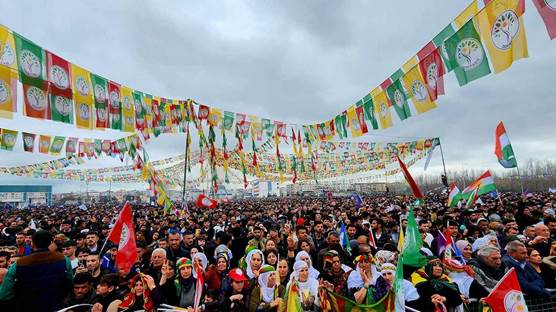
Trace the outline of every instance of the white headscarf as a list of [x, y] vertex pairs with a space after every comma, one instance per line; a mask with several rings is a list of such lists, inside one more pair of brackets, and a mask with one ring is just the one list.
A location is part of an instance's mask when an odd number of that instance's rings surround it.
[[251, 264], [250, 264], [252, 256], [256, 253], [257, 253], [260, 255], [261, 259], [261, 269], [265, 264], [264, 255], [262, 251], [258, 249], [252, 249], [247, 255], [245, 259], [246, 261], [247, 269], [246, 267], [246, 272], [249, 278], [251, 279], [255, 277], [255, 275], [252, 271]]
[[[274, 286], [272, 287], [268, 287], [268, 280], [271, 274], [275, 273], [274, 269], [273, 271], [265, 272], [260, 274], [258, 278], [259, 287], [260, 287], [262, 295], [262, 301], [266, 303], [271, 303], [274, 299], [274, 291], [277, 285], [276, 280]], [[260, 268], [262, 269], [266, 267], [273, 267], [269, 265], [264, 265]]]
[[301, 259], [301, 257], [305, 256], [309, 259], [308, 262], [308, 266], [309, 276], [315, 279], [318, 279], [320, 272], [313, 267], [312, 264], [311, 256], [305, 251], [304, 252], [303, 250], [298, 252], [295, 258], [296, 261], [300, 261]]
[[[196, 257], [201, 259], [202, 267], [203, 271], [205, 271], [208, 265], [208, 260], [205, 254], [200, 252], [197, 252], [193, 257], [192, 261], [194, 265]], [[193, 269], [192, 273], [195, 279], [197, 279], [197, 273], [196, 269]]]
[[319, 305], [318, 291], [319, 283], [315, 278], [312, 278], [309, 274], [307, 281], [303, 282], [299, 281], [299, 271], [304, 268], [310, 269], [308, 265], [305, 261], [299, 260], [294, 262], [293, 270], [290, 281], [287, 286], [288, 290], [290, 285], [294, 280], [298, 282], [299, 288], [299, 292], [300, 294], [308, 291], [315, 299], [315, 305]]

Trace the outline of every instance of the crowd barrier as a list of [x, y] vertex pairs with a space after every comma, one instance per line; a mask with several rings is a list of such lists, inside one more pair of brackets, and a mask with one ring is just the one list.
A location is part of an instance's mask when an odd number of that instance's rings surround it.
[[[535, 312], [556, 311], [556, 289], [548, 289], [552, 296], [548, 298], [532, 298], [529, 296], [525, 296], [525, 298], [528, 309], [529, 312]], [[483, 312], [479, 309], [480, 305], [478, 300], [473, 299], [468, 305], [468, 312]]]

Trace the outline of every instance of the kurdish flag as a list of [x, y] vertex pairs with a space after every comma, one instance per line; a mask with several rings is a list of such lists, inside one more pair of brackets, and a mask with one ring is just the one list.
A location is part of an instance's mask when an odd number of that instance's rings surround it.
[[459, 189], [455, 184], [456, 183], [452, 183], [452, 185], [451, 185], [448, 197], [448, 207], [452, 207], [456, 205], [457, 203], [461, 198], [461, 193]]
[[517, 163], [510, 141], [505, 129], [503, 122], [500, 122], [497, 127], [495, 137], [496, 138], [495, 145], [495, 154], [497, 157], [500, 164], [505, 168], [513, 168], [517, 167]]
[[489, 193], [496, 190], [496, 185], [495, 187], [494, 181], [491, 174], [489, 170], [487, 170], [478, 178], [472, 183], [463, 190], [462, 193], [463, 198], [468, 199], [472, 194], [477, 189], [476, 196], [478, 196]]

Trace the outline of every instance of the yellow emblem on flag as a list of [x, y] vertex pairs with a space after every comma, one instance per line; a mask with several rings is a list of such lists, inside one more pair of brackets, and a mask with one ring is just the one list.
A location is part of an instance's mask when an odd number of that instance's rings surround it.
[[72, 64], [72, 69], [73, 91], [76, 119], [76, 126], [79, 128], [85, 128], [92, 129], [93, 109], [94, 102], [92, 85], [91, 81], [90, 72], [83, 68], [76, 65]]
[[523, 11], [519, 0], [493, 0], [476, 16], [479, 26], [479, 30], [484, 43], [486, 45], [490, 58], [495, 73], [499, 73], [510, 67], [514, 61], [523, 58], [528, 57], [528, 51], [524, 25], [522, 17]]
[[425, 82], [421, 73], [419, 66], [415, 66], [405, 74], [402, 78], [405, 88], [407, 91], [409, 96], [412, 100], [418, 113], [420, 114], [428, 111], [437, 107], [434, 101], [432, 101], [428, 93]]
[[392, 119], [390, 111], [390, 106], [387, 98], [385, 92], [377, 87], [371, 93], [374, 106], [374, 110], [379, 119], [380, 125], [382, 129], [392, 127]]

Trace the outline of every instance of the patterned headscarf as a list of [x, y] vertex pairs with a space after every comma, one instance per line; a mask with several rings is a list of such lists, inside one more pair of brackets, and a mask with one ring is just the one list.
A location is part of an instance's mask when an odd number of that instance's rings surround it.
[[145, 275], [141, 274], [138, 274], [129, 281], [129, 287], [130, 289], [128, 293], [126, 293], [122, 301], [119, 306], [122, 311], [126, 311], [134, 305], [136, 301], [135, 286], [140, 277], [143, 284], [143, 307], [145, 312], [152, 312], [156, 311], [154, 303], [151, 297], [151, 292], [147, 286], [145, 281], [143, 277]]

